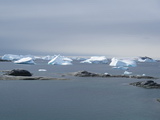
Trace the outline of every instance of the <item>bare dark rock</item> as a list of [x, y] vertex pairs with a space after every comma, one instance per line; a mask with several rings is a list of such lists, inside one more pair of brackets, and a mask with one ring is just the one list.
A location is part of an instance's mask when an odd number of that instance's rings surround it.
[[131, 85], [139, 87], [148, 88], [158, 88], [159, 89], [160, 88], [160, 84], [157, 83], [151, 80], [147, 80], [149, 81], [144, 81], [131, 83], [129, 84]]
[[74, 76], [83, 77], [95, 77], [100, 76], [98, 74], [89, 72], [87, 71], [78, 71], [80, 72], [76, 72], [75, 71]]
[[106, 74], [94, 73], [86, 71], [81, 71], [77, 72], [71, 73], [71, 75], [79, 77], [102, 77], [117, 78], [128, 78], [143, 79], [157, 79], [155, 77], [149, 76], [141, 76], [137, 75], [139, 76], [133, 75], [116, 75]]
[[11, 60], [4, 60], [0, 58], [0, 62], [11, 62]]
[[29, 71], [25, 70], [18, 69], [14, 69], [10, 71], [8, 71], [4, 74], [6, 75], [19, 76], [32, 76], [32, 75]]

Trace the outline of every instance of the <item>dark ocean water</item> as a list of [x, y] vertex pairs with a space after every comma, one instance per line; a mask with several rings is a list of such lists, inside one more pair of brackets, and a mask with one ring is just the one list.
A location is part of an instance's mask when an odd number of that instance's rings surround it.
[[[146, 89], [133, 86], [130, 86], [129, 83], [143, 80], [120, 78], [82, 78], [78, 77], [64, 76], [71, 80], [42, 80], [38, 81], [24, 80], [7, 80], [9, 81], [0, 80], [0, 120], [160, 120], [160, 103], [155, 100], [160, 97], [160, 89]], [[4, 62], [0, 62], [0, 70], [9, 70], [17, 68], [25, 69], [31, 71], [35, 76], [39, 76], [60, 77], [65, 73], [73, 72], [83, 70], [87, 70], [93, 72], [102, 73], [119, 74], [123, 74], [124, 71], [120, 70], [116, 70], [105, 64], [81, 64], [76, 61], [72, 65], [68, 66], [59, 66], [47, 65], [47, 61], [37, 61], [37, 65], [23, 65]], [[146, 74], [151, 76], [160, 77], [160, 62], [156, 63], [138, 63], [138, 67], [132, 68], [130, 70], [133, 74], [138, 75]], [[38, 69], [46, 69], [46, 72], [39, 72]], [[160, 83], [160, 79], [156, 80], [156, 82]]]

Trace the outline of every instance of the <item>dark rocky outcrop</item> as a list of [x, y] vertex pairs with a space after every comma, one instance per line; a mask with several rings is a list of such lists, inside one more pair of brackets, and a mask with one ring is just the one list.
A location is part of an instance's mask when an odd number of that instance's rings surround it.
[[4, 74], [6, 75], [19, 76], [32, 76], [32, 75], [29, 71], [25, 70], [18, 69], [14, 69], [10, 71], [8, 71]]
[[5, 72], [5, 74], [1, 75], [0, 76], [0, 80], [67, 80], [69, 79], [63, 78], [58, 78], [46, 77], [36, 76], [32, 76], [32, 75], [29, 71], [20, 69], [14, 69], [12, 70], [6, 71], [2, 71], [0, 72]]
[[143, 81], [131, 83], [129, 84], [131, 85], [139, 87], [148, 88], [160, 88], [160, 84], [157, 83], [151, 80], [147, 80], [149, 81]]
[[[72, 73], [72, 75], [80, 77], [101, 77], [108, 76], [108, 73], [107, 75], [103, 74], [93, 73], [86, 71], [80, 71], [78, 72]], [[109, 74], [109, 76], [110, 76], [110, 75]]]
[[11, 60], [4, 60], [0, 58], [0, 62], [11, 62]]
[[118, 75], [104, 74], [94, 73], [86, 71], [81, 71], [77, 72], [71, 73], [71, 75], [81, 77], [102, 77], [117, 78], [128, 78], [143, 79], [157, 79], [155, 77], [147, 76], [141, 76], [137, 75], [139, 76], [133, 75]]
[[157, 101], [160, 102], [160, 98], [158, 98]]

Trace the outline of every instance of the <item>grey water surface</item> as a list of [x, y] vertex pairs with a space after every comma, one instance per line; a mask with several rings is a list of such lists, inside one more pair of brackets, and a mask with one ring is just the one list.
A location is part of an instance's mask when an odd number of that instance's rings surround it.
[[[17, 68], [25, 69], [31, 71], [35, 76], [39, 76], [60, 77], [68, 78], [69, 80], [6, 80], [0, 80], [0, 120], [160, 120], [160, 103], [155, 100], [160, 97], [160, 89], [146, 89], [133, 86], [129, 85], [129, 83], [137, 81], [142, 81], [142, 79], [114, 78], [83, 77], [61, 76], [66, 73], [79, 71], [84, 70], [100, 73], [123, 74], [124, 70], [118, 70], [112, 69], [109, 65], [103, 64], [81, 64], [77, 61], [72, 65], [67, 66], [51, 65], [47, 65], [47, 61], [37, 61], [37, 65], [28, 65], [16, 64], [8, 62], [0, 62], [0, 70], [9, 70]], [[140, 75], [144, 74], [156, 77], [160, 77], [160, 63], [159, 62], [155, 63], [138, 63], [138, 66], [129, 70], [136, 75]], [[39, 72], [38, 69], [46, 69], [46, 72]], [[156, 82], [160, 83], [159, 79], [156, 80]]]

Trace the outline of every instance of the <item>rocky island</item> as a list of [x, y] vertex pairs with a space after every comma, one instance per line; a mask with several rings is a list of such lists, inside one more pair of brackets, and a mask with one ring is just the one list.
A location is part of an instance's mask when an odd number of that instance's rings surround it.
[[156, 88], [160, 89], [160, 84], [157, 83], [152, 80], [147, 80], [149, 81], [143, 81], [131, 83], [129, 84], [131, 85], [139, 87], [148, 88]]
[[60, 78], [46, 77], [37, 76], [33, 76], [33, 74], [26, 70], [20, 69], [14, 69], [10, 71], [2, 71], [5, 72], [3, 75], [0, 75], [0, 80], [69, 80], [65, 78]]
[[124, 74], [120, 75], [113, 75], [106, 73], [102, 74], [98, 73], [94, 73], [86, 71], [81, 71], [77, 72], [70, 73], [70, 75], [71, 75], [79, 77], [99, 77], [114, 78], [128, 78], [143, 79], [157, 79], [157, 78], [150, 76], [146, 76], [132, 75], [122, 75]]

